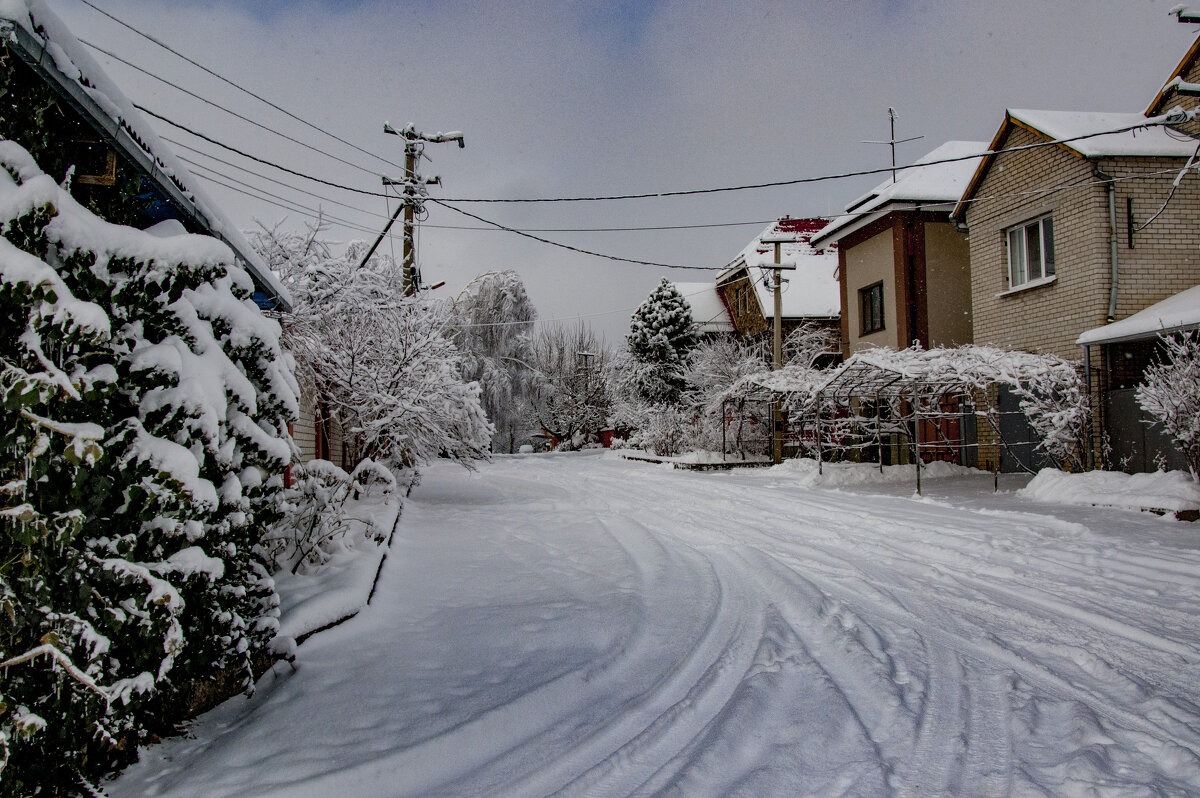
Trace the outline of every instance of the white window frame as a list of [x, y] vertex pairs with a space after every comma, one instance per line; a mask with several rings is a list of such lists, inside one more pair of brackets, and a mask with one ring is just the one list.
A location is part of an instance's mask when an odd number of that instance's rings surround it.
[[1025, 285], [1043, 283], [1055, 277], [1056, 269], [1052, 214], [1046, 214], [1005, 230], [1008, 284], [1011, 290]]

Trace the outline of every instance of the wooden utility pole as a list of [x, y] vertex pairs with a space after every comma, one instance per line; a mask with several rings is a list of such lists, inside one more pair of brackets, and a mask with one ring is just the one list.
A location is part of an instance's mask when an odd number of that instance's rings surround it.
[[457, 141], [460, 149], [465, 147], [464, 135], [460, 132], [425, 134], [416, 131], [413, 125], [398, 131], [389, 124], [384, 123], [384, 133], [402, 137], [405, 142], [405, 179], [398, 181], [383, 176], [383, 186], [403, 185], [401, 203], [360, 263], [360, 267], [369, 260], [399, 215], [403, 212], [402, 267], [402, 293], [407, 296], [414, 294], [420, 286], [415, 264], [415, 215], [418, 208], [422, 206], [426, 185], [440, 185], [440, 177], [423, 178], [417, 171], [418, 160], [424, 155], [424, 144]]
[[[782, 369], [782, 270], [796, 270], [796, 263], [781, 263], [781, 244], [786, 243], [795, 243], [798, 239], [794, 234], [779, 233], [762, 237], [760, 241], [765, 244], [774, 244], [774, 263], [763, 267], [773, 270], [773, 284], [774, 316], [772, 334], [772, 371]], [[782, 442], [783, 423], [781, 403], [778, 397], [772, 400], [771, 416], [772, 444], [772, 462], [777, 465], [782, 462]]]
[[414, 219], [417, 200], [417, 184], [416, 163], [418, 158], [416, 140], [405, 137], [405, 170], [402, 207], [404, 212], [402, 247], [402, 293], [408, 297], [415, 293], [418, 282], [415, 272]]

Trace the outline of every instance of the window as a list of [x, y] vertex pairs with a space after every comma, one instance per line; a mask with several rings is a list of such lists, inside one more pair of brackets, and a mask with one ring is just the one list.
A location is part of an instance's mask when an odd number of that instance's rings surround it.
[[883, 285], [882, 281], [859, 290], [860, 306], [861, 335], [867, 335], [884, 329], [883, 290]]
[[1009, 288], [1015, 288], [1030, 282], [1041, 280], [1055, 275], [1055, 259], [1053, 239], [1053, 225], [1051, 216], [1048, 215], [1007, 230]]

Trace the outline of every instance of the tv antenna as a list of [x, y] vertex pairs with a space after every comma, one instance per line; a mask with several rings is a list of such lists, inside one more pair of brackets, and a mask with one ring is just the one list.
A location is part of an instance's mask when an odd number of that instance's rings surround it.
[[892, 176], [893, 183], [896, 183], [896, 144], [911, 142], [925, 137], [921, 135], [898, 140], [897, 141], [895, 133], [895, 123], [898, 115], [893, 107], [887, 107], [890, 123], [890, 139], [886, 141], [863, 141], [859, 143], [880, 144], [886, 144], [890, 146], [891, 152]]

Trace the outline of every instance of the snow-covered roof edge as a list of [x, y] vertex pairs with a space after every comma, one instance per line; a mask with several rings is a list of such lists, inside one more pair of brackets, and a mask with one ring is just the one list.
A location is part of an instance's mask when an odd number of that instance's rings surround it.
[[1176, 294], [1133, 314], [1122, 320], [1086, 331], [1077, 338], [1076, 344], [1082, 346], [1117, 343], [1127, 341], [1151, 339], [1160, 335], [1200, 328], [1200, 284]]
[[735, 328], [717, 289], [716, 283], [672, 282], [675, 287], [689, 304], [694, 322], [699, 326], [701, 332], [733, 332]]
[[1175, 81], [1183, 75], [1195, 62], [1200, 56], [1200, 35], [1193, 42], [1178, 64], [1156, 94], [1144, 113], [1148, 117], [1164, 112], [1163, 104], [1169, 89]]
[[94, 124], [104, 139], [131, 159], [192, 220], [228, 246], [260, 287], [269, 292], [280, 310], [290, 310], [292, 302], [288, 292], [235, 226], [197, 185], [196, 179], [158, 135], [60, 18], [51, 11], [43, 0], [0, 0], [0, 34], [18, 56], [45, 79], [65, 101]]
[[966, 209], [1013, 128], [1020, 127], [1050, 141], [1140, 125], [1145, 128], [1117, 134], [1098, 135], [1057, 145], [1081, 158], [1134, 156], [1188, 158], [1194, 150], [1195, 144], [1171, 137], [1166, 131], [1167, 116], [1149, 117], [1134, 113], [1040, 111], [1026, 109], [1006, 109], [1005, 116], [988, 148], [990, 153], [982, 159], [951, 214], [952, 219], [963, 220]]
[[[894, 210], [922, 209], [949, 212], [957, 201], [982, 160], [988, 148], [985, 142], [952, 140], [944, 143], [915, 161], [912, 166], [904, 168], [895, 181], [889, 179], [846, 206], [846, 213], [834, 219], [812, 238], [813, 245], [819, 247], [828, 245]], [[961, 158], [944, 163], [935, 162]], [[979, 154], [974, 158], [965, 157]]]

